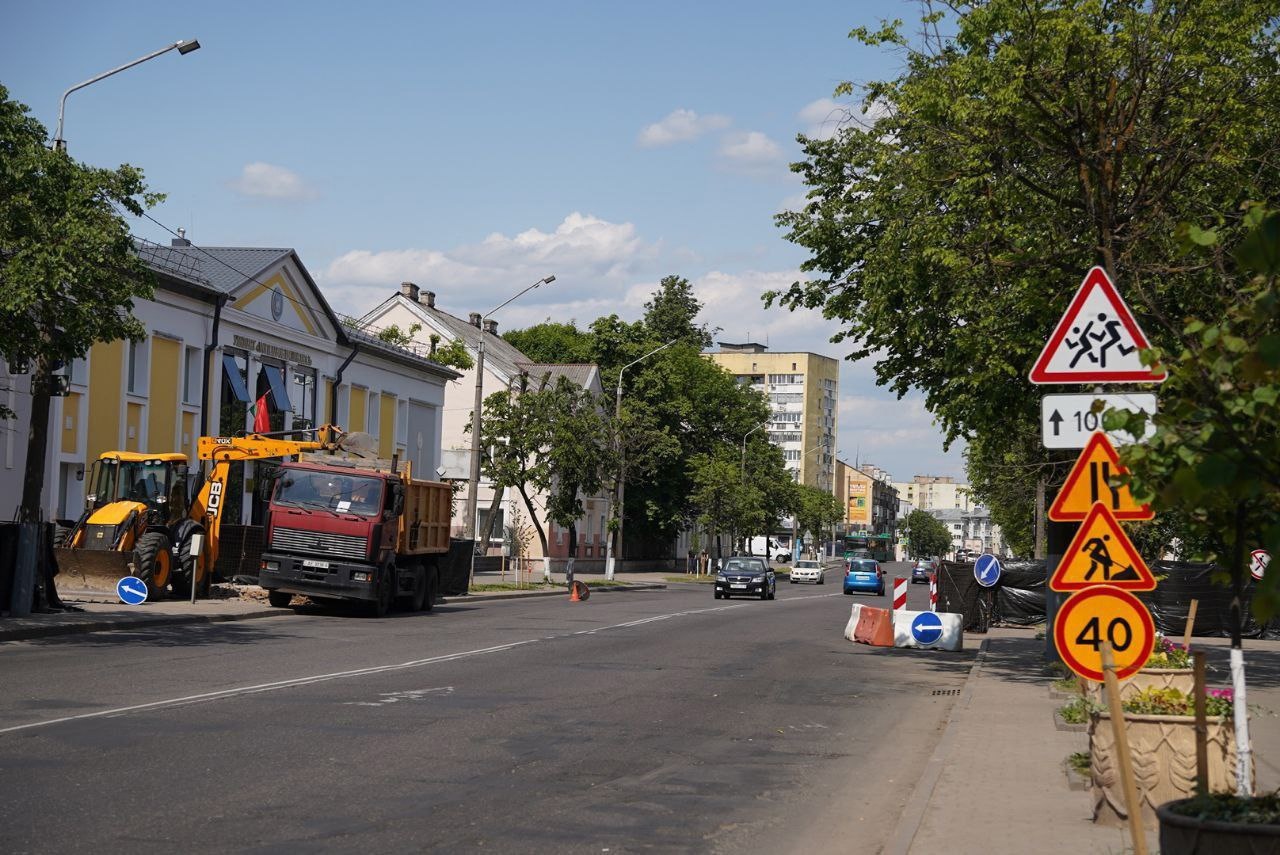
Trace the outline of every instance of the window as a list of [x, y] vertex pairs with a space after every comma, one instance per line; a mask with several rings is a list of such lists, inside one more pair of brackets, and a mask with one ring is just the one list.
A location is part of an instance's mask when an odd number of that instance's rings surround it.
[[202, 364], [200, 348], [189, 346], [184, 350], [183, 385], [183, 391], [182, 400], [186, 403], [197, 403], [201, 392], [201, 378]]
[[316, 373], [314, 368], [295, 367], [290, 372], [292, 381], [290, 397], [294, 406], [294, 414], [292, 422], [292, 430], [305, 430], [316, 426]]
[[147, 356], [148, 349], [145, 341], [130, 341], [128, 347], [127, 382], [127, 392], [135, 394], [142, 394], [145, 388], [147, 371]]

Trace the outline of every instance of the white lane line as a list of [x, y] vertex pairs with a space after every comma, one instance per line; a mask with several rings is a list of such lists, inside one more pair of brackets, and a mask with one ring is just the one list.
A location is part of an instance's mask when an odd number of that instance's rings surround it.
[[[394, 664], [364, 668], [239, 687], [68, 716], [0, 728], [0, 735], [69, 722], [114, 716], [146, 710], [153, 710], [205, 701], [266, 692], [329, 681], [420, 667], [510, 650], [521, 646], [572, 636], [564, 635], [530, 639], [495, 646]], [[672, 618], [743, 607], [739, 605], [690, 610], [597, 628], [594, 632], [630, 627]]]

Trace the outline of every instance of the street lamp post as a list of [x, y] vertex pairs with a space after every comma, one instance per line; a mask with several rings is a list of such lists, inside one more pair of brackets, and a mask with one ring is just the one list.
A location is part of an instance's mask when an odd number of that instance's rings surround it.
[[[792, 552], [793, 562], [800, 558], [798, 531], [798, 516], [797, 512], [793, 511], [792, 542]], [[818, 446], [805, 454], [801, 457], [799, 470], [797, 468], [796, 475], [797, 481], [799, 481], [799, 474], [803, 467], [804, 458], [819, 451], [828, 451], [830, 446], [825, 443]]]
[[[745, 485], [745, 457], [747, 438], [753, 433], [766, 426], [768, 422], [764, 422], [748, 431], [744, 434], [741, 445], [740, 472], [740, 486]], [[766, 559], [771, 559], [767, 543], [768, 538], [766, 535], [766, 548], [765, 546]], [[749, 539], [749, 535], [744, 532], [744, 542]]]
[[[674, 344], [677, 340], [673, 339], [623, 366], [619, 371], [615, 399], [615, 415], [614, 430], [618, 440], [619, 462], [619, 471], [616, 488], [617, 497], [616, 504], [618, 520], [617, 537], [617, 556], [621, 560], [623, 539], [625, 472], [625, 456], [619, 431], [623, 382], [623, 376], [626, 370], [649, 357]], [[615, 557], [613, 547], [613, 540], [610, 536], [606, 541], [606, 580], [615, 579]]]
[[472, 426], [471, 456], [464, 525], [464, 539], [472, 541], [468, 588], [474, 584], [476, 522], [478, 485], [480, 476], [480, 452], [486, 324], [489, 317], [529, 291], [555, 281], [555, 275], [549, 275], [533, 283], [481, 317], [479, 342], [477, 351], [475, 393]]
[[53, 143], [55, 151], [65, 151], [66, 145], [62, 135], [64, 122], [64, 114], [66, 99], [71, 93], [98, 81], [159, 56], [171, 50], [177, 49], [180, 54], [184, 55], [199, 49], [201, 44], [195, 39], [178, 41], [77, 84], [66, 90], [61, 97], [59, 107], [57, 127]]

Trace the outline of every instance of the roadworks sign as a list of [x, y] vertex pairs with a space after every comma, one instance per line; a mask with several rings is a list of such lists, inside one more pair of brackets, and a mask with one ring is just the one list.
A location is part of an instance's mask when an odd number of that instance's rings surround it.
[[1104, 433], [1095, 431], [1082, 451], [1047, 514], [1053, 521], [1073, 521], [1085, 519], [1095, 503], [1104, 503], [1116, 520], [1149, 520], [1155, 517], [1150, 505], [1137, 503], [1127, 486], [1113, 486], [1110, 482], [1115, 477], [1129, 473], [1121, 464], [1115, 449]]
[[1081, 525], [1050, 580], [1050, 588], [1055, 591], [1068, 592], [1104, 585], [1126, 590], [1148, 591], [1156, 588], [1155, 578], [1118, 522], [1104, 504], [1097, 502]]
[[1102, 267], [1094, 267], [1086, 275], [1069, 306], [1045, 345], [1030, 374], [1031, 382], [1037, 384], [1061, 384], [1163, 382], [1167, 376], [1163, 368], [1142, 365], [1139, 355], [1150, 343]]

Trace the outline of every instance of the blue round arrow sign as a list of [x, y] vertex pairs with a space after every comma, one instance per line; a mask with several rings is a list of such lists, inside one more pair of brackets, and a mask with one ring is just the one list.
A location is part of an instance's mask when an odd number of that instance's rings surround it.
[[993, 555], [984, 553], [975, 561], [974, 572], [976, 582], [985, 587], [991, 587], [998, 583], [1002, 570], [999, 560]]
[[942, 623], [939, 617], [933, 612], [920, 612], [912, 622], [911, 627], [912, 634], [917, 643], [925, 645], [936, 643], [939, 639], [943, 630]]
[[118, 580], [116, 589], [119, 599], [124, 603], [130, 605], [139, 605], [146, 601], [148, 594], [147, 585], [140, 579], [129, 575]]

